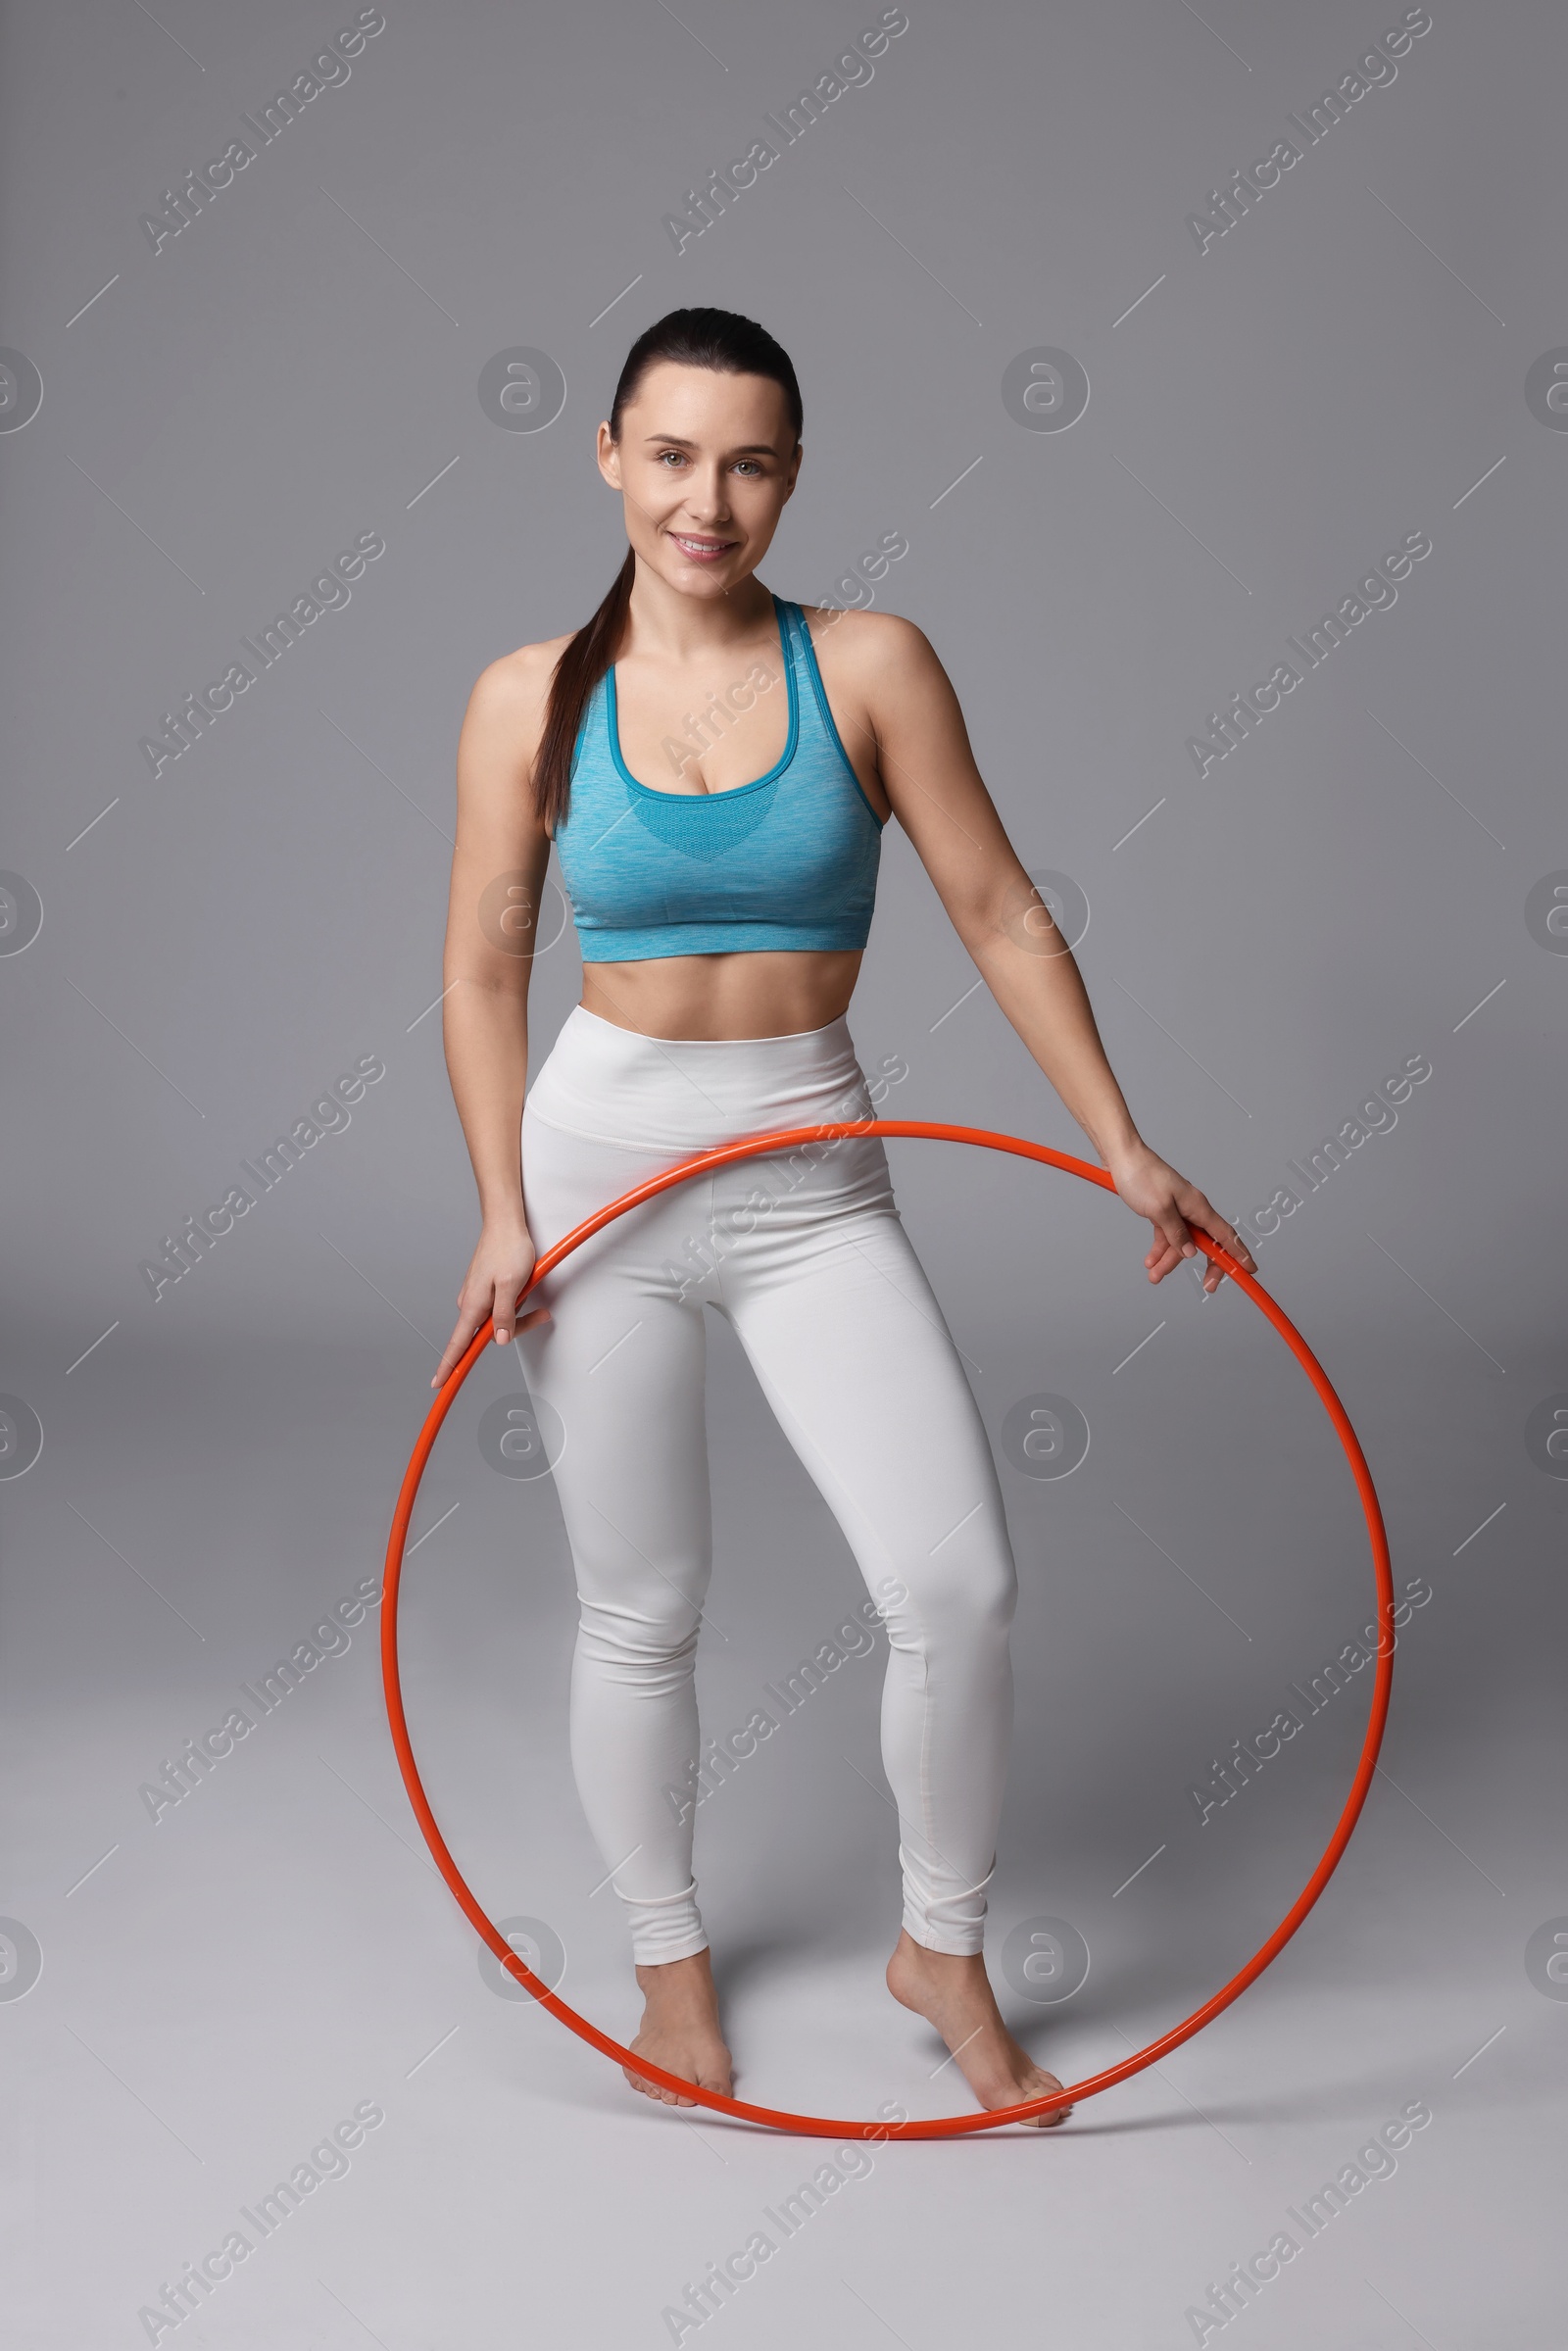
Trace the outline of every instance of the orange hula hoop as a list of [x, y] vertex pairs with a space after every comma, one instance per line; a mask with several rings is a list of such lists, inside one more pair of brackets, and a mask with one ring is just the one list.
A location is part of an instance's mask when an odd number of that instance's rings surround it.
[[[1235, 1976], [1189, 2016], [1131, 2056], [1056, 2092], [1000, 2109], [900, 2123], [821, 2118], [727, 2097], [663, 2070], [626, 2048], [581, 2016], [531, 1972], [485, 1913], [461, 1873], [433, 1816], [412, 1748], [402, 1695], [397, 1638], [399, 1589], [408, 1531], [423, 1471], [437, 1435], [462, 1385], [491, 1339], [491, 1324], [483, 1324], [436, 1396], [415, 1445], [394, 1513], [386, 1554], [382, 1601], [381, 1651], [385, 1700], [394, 1747], [411, 1805], [439, 1871], [470, 1924], [504, 1969], [558, 2020], [602, 2054], [700, 2105], [778, 2131], [849, 2141], [947, 2138], [1022, 2123], [1064, 2104], [1075, 2104], [1130, 2079], [1196, 2035], [1246, 1991], [1281, 1952], [1316, 1903], [1343, 1856], [1370, 1789], [1390, 1706], [1395, 1600], [1389, 1548], [1381, 1508], [1362, 1447], [1334, 1387], [1302, 1336], [1265, 1290], [1216, 1243], [1195, 1229], [1198, 1246], [1250, 1298], [1284, 1340], [1324, 1405], [1351, 1468], [1366, 1522], [1376, 1579], [1380, 1640], [1368, 1723], [1352, 1786], [1330, 1840], [1306, 1885], [1268, 1938]], [[1052, 1166], [1114, 1192], [1108, 1172], [1048, 1147], [987, 1130], [924, 1121], [867, 1120], [794, 1128], [718, 1147], [649, 1179], [578, 1225], [537, 1261], [518, 1305], [538, 1282], [599, 1230], [636, 1205], [707, 1170], [804, 1144], [856, 1136], [932, 1139], [991, 1149]]]

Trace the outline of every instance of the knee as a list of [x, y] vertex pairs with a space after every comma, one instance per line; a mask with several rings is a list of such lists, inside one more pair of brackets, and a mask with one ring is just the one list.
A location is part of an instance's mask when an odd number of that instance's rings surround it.
[[1004, 1641], [1013, 1622], [1018, 1600], [1018, 1578], [1009, 1543], [988, 1543], [967, 1560], [957, 1580], [960, 1588], [958, 1606], [966, 1624], [976, 1633], [990, 1633]]
[[[889, 1614], [890, 1637], [900, 1644], [923, 1646], [930, 1639], [1006, 1641], [1018, 1603], [1018, 1579], [1009, 1543], [976, 1539], [961, 1547], [956, 1543], [949, 1546], [955, 1556], [928, 1558], [908, 1568], [900, 1580], [905, 1597]], [[906, 1637], [901, 1641], [895, 1627], [902, 1627]]]
[[644, 1549], [635, 1548], [596, 1506], [582, 1507], [583, 1496], [574, 1490], [567, 1521], [579, 1606], [579, 1645], [607, 1659], [685, 1665], [687, 1671], [696, 1648], [704, 1600], [711, 1571], [711, 1544], [706, 1529], [701, 1523], [643, 1535]]
[[632, 1676], [688, 1679], [693, 1671], [701, 1621], [701, 1604], [665, 1584], [629, 1592], [592, 1594], [579, 1591], [579, 1652]]

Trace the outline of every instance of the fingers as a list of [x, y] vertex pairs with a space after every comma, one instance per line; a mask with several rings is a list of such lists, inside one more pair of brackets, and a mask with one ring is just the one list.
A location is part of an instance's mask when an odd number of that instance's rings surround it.
[[1151, 1218], [1154, 1234], [1154, 1244], [1146, 1260], [1151, 1280], [1157, 1283], [1189, 1257], [1198, 1253], [1197, 1247], [1180, 1212], [1172, 1202], [1159, 1216]]
[[[1201, 1195], [1189, 1212], [1190, 1218], [1221, 1246], [1235, 1261], [1248, 1272], [1256, 1273], [1255, 1259], [1239, 1234], [1212, 1206]], [[1205, 1295], [1213, 1295], [1225, 1277], [1223, 1269], [1210, 1260], [1202, 1285]]]
[[1145, 1260], [1150, 1280], [1156, 1284], [1183, 1262], [1181, 1251], [1169, 1244], [1161, 1232], [1158, 1237], [1155, 1248], [1151, 1250]]
[[[1150, 1282], [1158, 1283], [1184, 1262], [1204, 1253], [1194, 1236], [1194, 1228], [1218, 1244], [1242, 1270], [1256, 1274], [1256, 1260], [1235, 1228], [1220, 1216], [1203, 1194], [1157, 1160], [1153, 1169], [1154, 1182], [1133, 1182], [1124, 1198], [1149, 1219], [1154, 1240], [1144, 1260]], [[1210, 1260], [1202, 1270], [1201, 1287], [1204, 1297], [1213, 1296], [1226, 1275], [1224, 1269]], [[1148, 1175], [1148, 1168], [1139, 1168], [1134, 1175]]]
[[449, 1341], [431, 1382], [432, 1387], [442, 1386], [466, 1346], [468, 1335], [461, 1321]]
[[496, 1302], [497, 1294], [492, 1287], [487, 1302], [478, 1308], [471, 1306], [460, 1316], [430, 1383], [432, 1389], [440, 1388], [470, 1344], [476, 1331], [488, 1320], [491, 1324], [496, 1345], [507, 1345], [516, 1333], [551, 1319], [550, 1308], [542, 1305], [531, 1308], [518, 1317], [514, 1306], [511, 1312], [505, 1312]]
[[[1221, 1249], [1250, 1274], [1257, 1273], [1257, 1261], [1242, 1237], [1203, 1197], [1200, 1196], [1187, 1213]], [[1203, 1296], [1211, 1298], [1225, 1279], [1225, 1271], [1211, 1259], [1203, 1277]]]
[[514, 1334], [550, 1318], [549, 1308], [539, 1305], [517, 1316], [515, 1295], [509, 1310], [502, 1306], [499, 1292], [492, 1316], [496, 1345], [507, 1345]]
[[471, 1305], [462, 1310], [430, 1384], [433, 1389], [441, 1387], [465, 1352], [489, 1310], [488, 1306], [477, 1309]]

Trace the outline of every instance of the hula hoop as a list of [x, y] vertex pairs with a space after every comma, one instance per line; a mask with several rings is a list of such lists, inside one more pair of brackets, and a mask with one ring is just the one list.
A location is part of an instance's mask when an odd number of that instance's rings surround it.
[[[1135, 2054], [1056, 2092], [1000, 2109], [900, 2123], [829, 2119], [764, 2107], [710, 2090], [644, 2060], [588, 2022], [531, 1972], [484, 1912], [458, 1868], [430, 1809], [410, 1741], [402, 1697], [397, 1640], [399, 1585], [409, 1525], [426, 1460], [457, 1393], [491, 1339], [491, 1323], [482, 1324], [432, 1403], [405, 1475], [386, 1550], [381, 1636], [383, 1682], [390, 1729], [405, 1786], [424, 1839], [445, 1882], [478, 1935], [505, 1969], [549, 2012], [591, 2046], [641, 2076], [713, 2111], [793, 2134], [877, 2141], [942, 2138], [1000, 2128], [1102, 2092], [1134, 2076], [1191, 2038], [1237, 1999], [1272, 1963], [1314, 1906], [1345, 1851], [1369, 1792], [1391, 1697], [1394, 1598], [1390, 1553], [1378, 1497], [1361, 1445], [1334, 1388], [1301, 1335], [1260, 1285], [1218, 1245], [1195, 1229], [1196, 1243], [1250, 1298], [1285, 1341], [1321, 1399], [1349, 1462], [1365, 1516], [1377, 1585], [1380, 1637], [1368, 1724], [1351, 1790], [1316, 1869], [1283, 1920], [1240, 1972], [1191, 2015]], [[808, 1143], [857, 1136], [933, 1139], [988, 1148], [1054, 1167], [1114, 1192], [1108, 1172], [1044, 1146], [996, 1132], [923, 1121], [875, 1120], [804, 1126], [720, 1146], [649, 1179], [581, 1223], [537, 1261], [519, 1304], [539, 1281], [599, 1230], [636, 1205], [710, 1169]]]

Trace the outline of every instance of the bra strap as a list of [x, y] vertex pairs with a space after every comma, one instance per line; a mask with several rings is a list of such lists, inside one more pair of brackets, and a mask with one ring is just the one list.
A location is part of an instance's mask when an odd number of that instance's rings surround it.
[[804, 616], [798, 604], [780, 598], [779, 602], [784, 651], [795, 674], [798, 697], [809, 692], [809, 681], [800, 640], [805, 630]]

